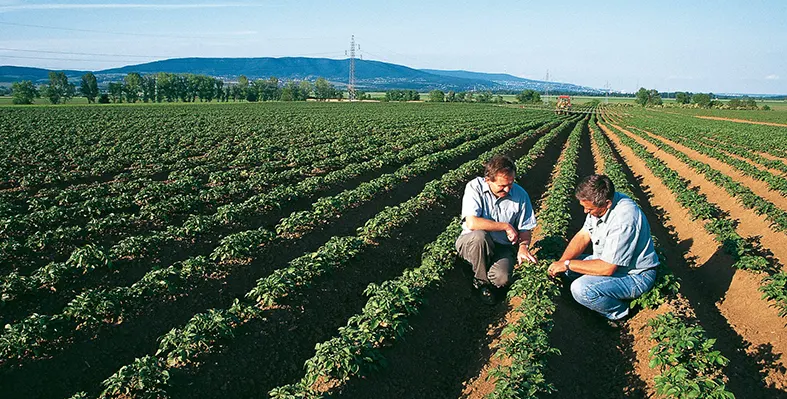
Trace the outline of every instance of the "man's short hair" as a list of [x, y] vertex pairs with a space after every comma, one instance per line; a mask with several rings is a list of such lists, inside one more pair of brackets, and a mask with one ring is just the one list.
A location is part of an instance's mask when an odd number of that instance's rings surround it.
[[502, 173], [508, 176], [515, 176], [516, 168], [514, 161], [508, 155], [496, 155], [484, 164], [485, 169], [484, 174], [485, 178], [494, 182], [498, 174]]
[[606, 175], [595, 174], [585, 177], [578, 185], [575, 194], [576, 198], [581, 201], [590, 201], [595, 207], [603, 206], [606, 202], [608, 200], [612, 201], [615, 191], [614, 184]]

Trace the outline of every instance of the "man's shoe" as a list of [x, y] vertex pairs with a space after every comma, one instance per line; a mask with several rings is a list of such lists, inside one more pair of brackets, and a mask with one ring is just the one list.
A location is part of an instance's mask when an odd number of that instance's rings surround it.
[[480, 287], [479, 286], [478, 291], [482, 302], [487, 305], [494, 305], [496, 301], [494, 293], [490, 286], [484, 285]]
[[624, 327], [626, 322], [629, 318], [630, 317], [625, 316], [621, 318], [616, 320], [613, 320], [605, 318], [604, 319], [606, 324], [608, 328], [615, 330], [619, 330], [623, 328]]

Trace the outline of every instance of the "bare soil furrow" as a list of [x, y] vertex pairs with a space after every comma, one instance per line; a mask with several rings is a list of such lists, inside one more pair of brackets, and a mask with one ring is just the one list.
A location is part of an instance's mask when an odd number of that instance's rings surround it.
[[741, 172], [730, 165], [701, 153], [681, 144], [652, 132], [640, 129], [651, 137], [655, 138], [668, 145], [687, 155], [693, 159], [707, 164], [722, 173], [727, 175], [736, 181], [745, 185], [757, 195], [772, 203], [783, 210], [787, 210], [787, 199], [772, 189], [766, 182], [755, 179]]
[[[784, 331], [784, 322], [758, 293], [759, 277], [749, 272], [732, 268], [733, 261], [704, 229], [701, 222], [692, 220], [686, 210], [679, 204], [666, 186], [652, 174], [642, 161], [609, 130], [602, 128], [620, 156], [631, 179], [641, 187], [641, 198], [649, 198], [649, 204], [642, 207], [649, 220], [661, 219], [661, 223], [651, 223], [653, 234], [659, 239], [667, 253], [670, 268], [681, 280], [681, 293], [687, 298], [709, 336], [717, 338], [717, 346], [730, 361], [725, 371], [729, 379], [729, 388], [740, 397], [758, 397], [767, 398], [787, 396], [787, 380], [785, 376], [785, 363], [782, 357], [787, 349], [787, 335]], [[744, 309], [734, 304], [738, 302], [745, 302]], [[694, 265], [685, 263], [683, 258], [693, 261]], [[673, 235], [674, 245], [670, 242]]]
[[770, 224], [763, 215], [759, 215], [751, 209], [747, 209], [731, 196], [722, 188], [709, 181], [678, 159], [633, 133], [613, 124], [625, 134], [645, 147], [670, 167], [679, 173], [681, 177], [689, 180], [699, 187], [700, 191], [707, 196], [708, 201], [715, 204], [721, 209], [728, 213], [731, 218], [740, 222], [736, 229], [741, 236], [753, 238], [761, 243], [765, 248], [773, 253], [775, 261], [782, 265], [787, 261], [787, 248], [783, 244], [785, 236], [781, 233], [774, 233], [770, 228]]
[[[458, 261], [456, 267], [448, 271], [440, 287], [426, 297], [426, 304], [417, 316], [411, 320], [412, 331], [407, 334], [402, 345], [397, 345], [384, 354], [389, 361], [386, 368], [363, 379], [351, 381], [343, 390], [333, 396], [345, 398], [414, 398], [457, 397], [461, 395], [465, 381], [478, 374], [484, 365], [488, 363], [492, 353], [489, 346], [493, 338], [499, 335], [499, 331], [489, 335], [489, 330], [500, 324], [507, 311], [507, 304], [503, 302], [491, 307], [483, 304], [471, 288], [472, 273], [468, 265]], [[556, 138], [526, 175], [519, 177], [518, 183], [523, 186], [535, 204], [544, 194], [553, 168], [568, 135], [567, 131]]]

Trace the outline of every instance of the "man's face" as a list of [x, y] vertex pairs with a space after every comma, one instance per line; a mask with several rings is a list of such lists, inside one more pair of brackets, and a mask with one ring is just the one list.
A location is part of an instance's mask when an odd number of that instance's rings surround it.
[[580, 204], [583, 208], [585, 213], [593, 216], [598, 218], [604, 215], [610, 208], [612, 204], [611, 200], [606, 200], [602, 206], [595, 206], [591, 201], [583, 200], [579, 200]]
[[493, 181], [486, 177], [485, 180], [489, 186], [491, 191], [497, 198], [501, 198], [507, 195], [510, 191], [514, 183], [515, 178], [514, 174], [498, 173]]

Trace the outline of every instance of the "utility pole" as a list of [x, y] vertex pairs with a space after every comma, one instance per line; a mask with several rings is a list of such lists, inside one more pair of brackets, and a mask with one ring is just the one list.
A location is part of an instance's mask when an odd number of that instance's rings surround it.
[[549, 104], [549, 71], [547, 68], [546, 76], [545, 80], [546, 82], [545, 99], [548, 106]]
[[349, 55], [350, 55], [349, 81], [348, 84], [348, 97], [350, 101], [356, 101], [355, 80], [355, 54], [356, 46], [353, 34], [351, 37], [351, 43]]
[[606, 93], [605, 104], [607, 104], [609, 103], [609, 99], [610, 85], [608, 81], [606, 81], [606, 85], [604, 86], [606, 89]]

